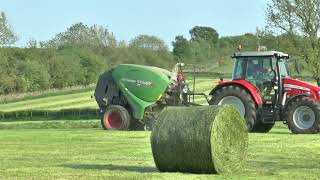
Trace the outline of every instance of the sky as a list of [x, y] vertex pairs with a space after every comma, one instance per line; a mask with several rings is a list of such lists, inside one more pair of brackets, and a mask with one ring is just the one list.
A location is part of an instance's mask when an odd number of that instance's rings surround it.
[[164, 40], [169, 48], [176, 35], [183, 35], [189, 39], [189, 30], [196, 25], [213, 27], [222, 36], [240, 35], [249, 32], [254, 33], [257, 27], [264, 27], [266, 23], [265, 20], [265, 11], [269, 0], [201, 0], [194, 1], [182, 0], [111, 0], [0, 0], [0, 11], [5, 12], [12, 27], [20, 39], [15, 46], [25, 46], [30, 39], [41, 41], [49, 40], [56, 34], [64, 31], [73, 24], [78, 22], [82, 22], [88, 25], [98, 24], [106, 26], [110, 32], [113, 32], [118, 40], [124, 40], [128, 42], [131, 39], [140, 34], [154, 35]]

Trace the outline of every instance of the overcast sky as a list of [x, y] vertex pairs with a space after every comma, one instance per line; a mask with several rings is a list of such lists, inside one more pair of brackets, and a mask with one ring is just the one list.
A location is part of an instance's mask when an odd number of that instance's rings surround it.
[[51, 38], [56, 34], [64, 31], [71, 25], [77, 22], [83, 22], [89, 25], [97, 24], [107, 26], [109, 30], [115, 34], [118, 39], [128, 41], [132, 38], [140, 34], [156, 35], [162, 39], [170, 46], [176, 35], [184, 35], [188, 38], [188, 32], [194, 25], [207, 26], [215, 28], [221, 36], [236, 35], [240, 35], [249, 32], [255, 32], [256, 27], [263, 27], [265, 24], [265, 11], [269, 0], [199, 0], [195, 1], [179, 0], [115, 0], [111, 1], [107, 0], [0, 0], [0, 10], [6, 13], [13, 28], [19, 37], [18, 46], [24, 46], [28, 40], [32, 38], [41, 41], [47, 40]]

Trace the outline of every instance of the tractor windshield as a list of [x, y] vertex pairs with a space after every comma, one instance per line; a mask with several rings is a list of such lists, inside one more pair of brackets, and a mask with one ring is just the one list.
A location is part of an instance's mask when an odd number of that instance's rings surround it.
[[275, 78], [275, 74], [273, 70], [272, 63], [272, 58], [270, 57], [258, 56], [256, 57], [236, 57], [235, 69], [234, 70], [233, 79], [246, 79], [260, 89], [263, 89], [262, 85], [264, 84], [268, 84]]
[[[234, 72], [233, 75], [233, 79], [267, 79], [265, 78], [270, 79], [269, 75], [273, 75], [271, 72], [273, 68], [272, 67], [272, 61], [271, 57], [237, 57], [236, 59]], [[283, 70], [286, 71], [286, 69]], [[273, 78], [275, 77], [270, 77]]]

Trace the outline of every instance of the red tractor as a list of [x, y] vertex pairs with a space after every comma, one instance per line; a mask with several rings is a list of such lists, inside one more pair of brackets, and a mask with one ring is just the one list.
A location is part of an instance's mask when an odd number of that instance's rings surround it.
[[218, 105], [230, 104], [234, 105], [244, 116], [248, 123], [248, 128], [250, 132], [258, 132], [265, 133], [271, 130], [276, 121], [282, 121], [287, 124], [289, 129], [294, 133], [299, 134], [308, 134], [319, 133], [320, 125], [320, 88], [305, 82], [294, 79], [289, 77], [289, 73], [287, 65], [288, 55], [284, 53], [275, 51], [267, 51], [263, 52], [238, 52], [234, 54], [235, 63], [233, 76], [233, 80], [227, 81], [220, 80], [219, 84], [209, 93], [212, 97], [208, 104], [220, 104]]

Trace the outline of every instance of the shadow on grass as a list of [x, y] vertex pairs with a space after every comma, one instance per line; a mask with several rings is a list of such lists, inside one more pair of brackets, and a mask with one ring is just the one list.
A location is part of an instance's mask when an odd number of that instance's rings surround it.
[[106, 164], [108, 165], [94, 164], [67, 164], [61, 166], [70, 168], [74, 169], [91, 170], [112, 170], [129, 171], [142, 173], [159, 172], [157, 169], [158, 168], [153, 167], [139, 166], [134, 166], [118, 165]]
[[268, 134], [279, 134], [284, 135], [282, 134], [290, 135], [294, 135], [290, 132], [285, 132], [279, 131], [275, 131], [273, 132], [268, 132]]

